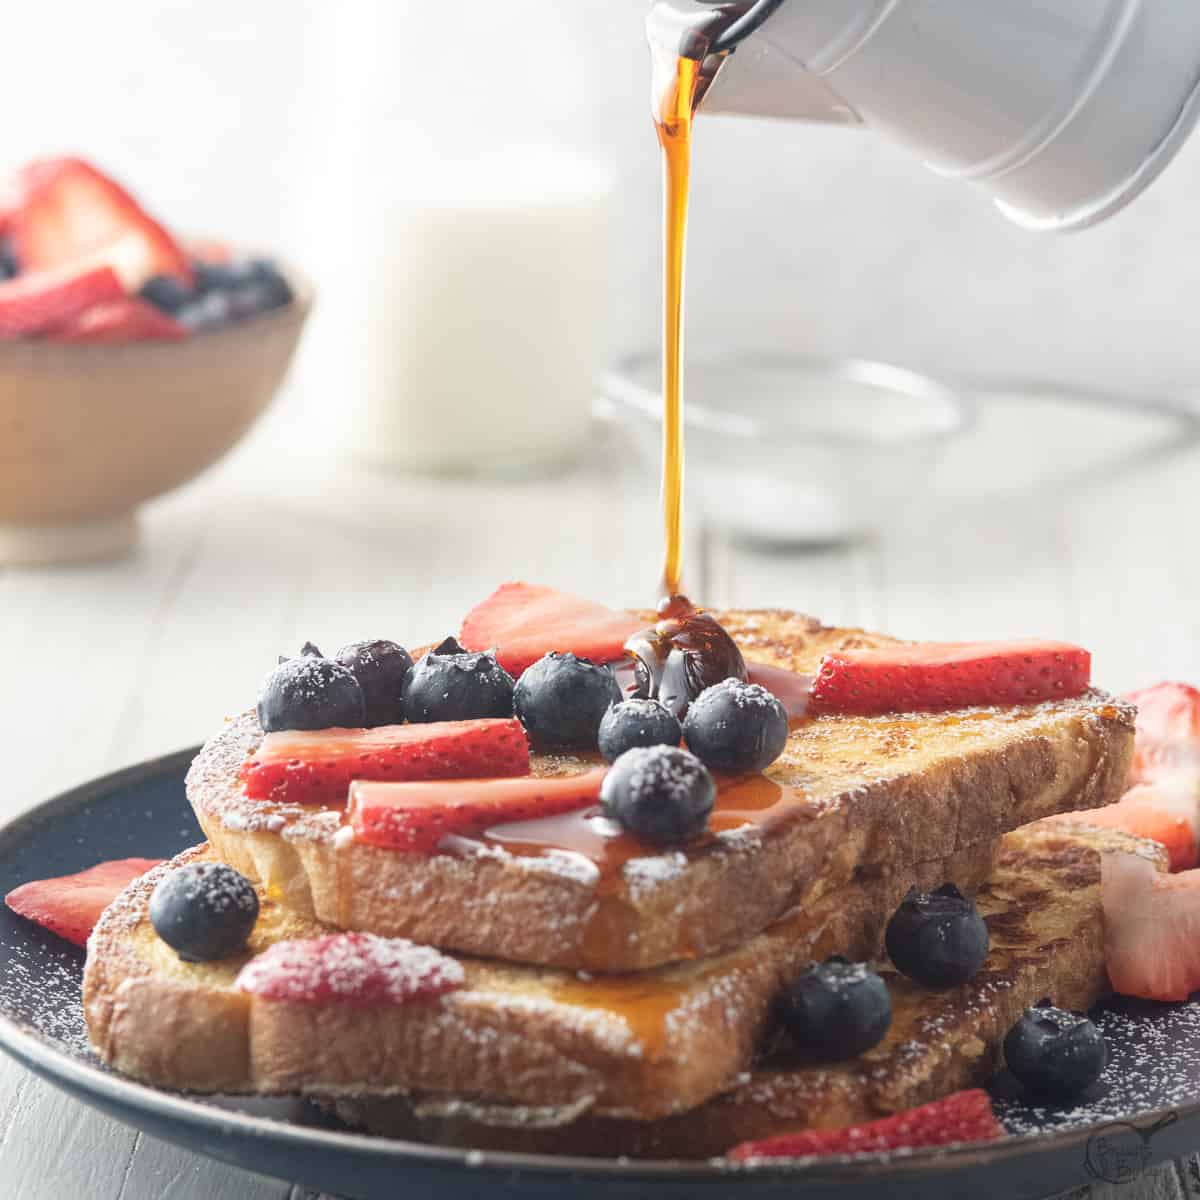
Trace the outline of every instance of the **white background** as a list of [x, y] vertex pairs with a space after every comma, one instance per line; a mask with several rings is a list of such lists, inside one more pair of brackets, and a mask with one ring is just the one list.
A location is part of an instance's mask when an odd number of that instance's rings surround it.
[[[616, 174], [611, 342], [614, 350], [645, 344], [656, 326], [658, 254], [657, 162], [646, 106], [647, 67], [641, 29], [645, 0], [339, 0], [172, 0], [119, 0], [87, 5], [61, 1], [19, 6], [8, 16], [0, 91], [6, 116], [3, 156], [12, 162], [49, 149], [79, 149], [126, 177], [173, 224], [284, 250], [324, 283], [326, 304], [306, 349], [311, 403], [336, 406], [338, 324], [369, 299], [355, 288], [355, 266], [376, 247], [382, 213], [411, 186], [428, 147], [502, 146], [509, 141], [552, 141], [587, 151], [612, 164]], [[715, 118], [700, 127], [690, 278], [693, 345], [730, 338], [886, 357], [929, 368], [1014, 369], [1132, 389], [1162, 390], [1188, 386], [1200, 373], [1196, 310], [1200, 262], [1195, 200], [1200, 193], [1200, 138], [1134, 207], [1102, 228], [1073, 236], [1032, 235], [1007, 226], [978, 193], [928, 174], [903, 152], [864, 132]]]

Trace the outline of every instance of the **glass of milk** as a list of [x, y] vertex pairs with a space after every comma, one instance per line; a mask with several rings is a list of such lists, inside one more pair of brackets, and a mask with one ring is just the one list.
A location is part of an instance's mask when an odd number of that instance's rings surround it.
[[354, 455], [391, 468], [445, 475], [520, 474], [563, 467], [587, 447], [592, 402], [606, 347], [610, 246], [609, 205], [611, 182], [607, 169], [570, 151], [512, 145], [471, 155], [458, 149], [406, 164], [403, 178], [375, 199], [362, 198], [359, 215], [371, 237], [365, 243], [352, 233], [356, 302], [340, 357], [343, 368], [338, 414], [339, 437]]

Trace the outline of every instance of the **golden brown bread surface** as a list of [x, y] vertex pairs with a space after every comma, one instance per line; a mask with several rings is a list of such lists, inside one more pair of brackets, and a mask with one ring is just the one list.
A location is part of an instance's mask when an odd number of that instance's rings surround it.
[[719, 1155], [737, 1143], [794, 1129], [838, 1126], [879, 1118], [984, 1081], [1001, 1063], [1003, 1037], [1025, 1008], [1046, 998], [1069, 1009], [1086, 1010], [1106, 991], [1098, 852], [1127, 852], [1148, 856], [1164, 871], [1167, 859], [1160, 847], [1114, 830], [1038, 825], [1003, 838], [995, 872], [977, 898], [989, 926], [992, 950], [984, 969], [967, 984], [940, 993], [924, 989], [889, 970], [885, 974], [893, 1000], [894, 1024], [883, 1042], [860, 1058], [830, 1065], [806, 1064], [780, 1051], [729, 1090], [693, 1111], [649, 1123], [586, 1117], [559, 1128], [522, 1127], [519, 1113], [488, 1113], [490, 1124], [474, 1118], [471, 1107], [446, 1098], [425, 1097], [415, 1106], [403, 1098], [341, 1097], [331, 1106], [344, 1119], [377, 1132], [459, 1146], [580, 1155], [695, 1158]]
[[118, 1069], [157, 1084], [180, 1089], [347, 1094], [423, 1091], [451, 1092], [500, 1104], [579, 1109], [645, 1119], [687, 1110], [712, 1096], [748, 1067], [766, 1026], [773, 997], [809, 961], [838, 951], [860, 959], [878, 953], [886, 921], [910, 885], [934, 887], [949, 879], [972, 892], [990, 873], [996, 846], [987, 842], [944, 860], [875, 875], [835, 890], [724, 955], [629, 976], [583, 979], [571, 972], [463, 958], [467, 986], [438, 1000], [372, 1010], [251, 999], [233, 988], [238, 971], [249, 958], [277, 941], [329, 931], [260, 890], [261, 914], [246, 953], [217, 963], [185, 964], [155, 935], [146, 914], [150, 895], [162, 875], [183, 863], [216, 857], [210, 848], [198, 847], [137, 881], [105, 912], [89, 943], [83, 1003], [93, 1044], [102, 1058]]
[[[222, 858], [265, 884], [296, 910], [325, 922], [505, 960], [602, 971], [640, 970], [738, 947], [785, 912], [865, 873], [951, 856], [1046, 815], [1109, 804], [1121, 795], [1132, 752], [1134, 715], [1132, 707], [1094, 690], [1079, 698], [1028, 706], [866, 718], [830, 715], [799, 723], [769, 775], [789, 797], [771, 815], [719, 833], [682, 853], [640, 852], [628, 862], [601, 862], [576, 851], [530, 853], [492, 839], [457, 839], [453, 852], [421, 857], [358, 844], [349, 838], [341, 808], [323, 810], [249, 800], [240, 789], [238, 770], [262, 736], [253, 714], [238, 718], [204, 747], [188, 777], [188, 795], [206, 835]], [[732, 611], [715, 614], [751, 661], [811, 675], [823, 654], [846, 647], [883, 645], [892, 639], [856, 630], [826, 628], [807, 616], [781, 611]], [[532, 769], [542, 775], [577, 771], [590, 764], [579, 758], [535, 755]]]

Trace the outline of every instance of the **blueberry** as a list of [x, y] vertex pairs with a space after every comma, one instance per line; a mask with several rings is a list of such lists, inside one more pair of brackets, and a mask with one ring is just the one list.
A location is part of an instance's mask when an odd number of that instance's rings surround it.
[[184, 962], [201, 962], [221, 959], [242, 949], [255, 925], [259, 911], [258, 897], [249, 879], [225, 863], [194, 863], [173, 870], [157, 885], [151, 897], [149, 911], [151, 921], [160, 938], [173, 948]]
[[[324, 657], [318, 647], [310, 641], [303, 642], [300, 652], [300, 656]], [[293, 656], [283, 655], [278, 655], [278, 663], [282, 663], [288, 661]]]
[[404, 709], [410, 721], [422, 723], [479, 718], [511, 717], [513, 710], [513, 679], [500, 665], [492, 652], [465, 652], [454, 638], [449, 638], [421, 658], [409, 672], [403, 688]]
[[222, 328], [229, 324], [233, 317], [233, 311], [229, 295], [222, 291], [208, 291], [190, 302], [175, 314], [176, 318], [190, 329], [197, 332], [204, 332]]
[[683, 724], [683, 733], [688, 746], [711, 769], [723, 771], [755, 771], [764, 769], [781, 754], [787, 742], [789, 726], [786, 710], [777, 698], [760, 685], [746, 683], [733, 677], [705, 689], [691, 704]]
[[711, 774], [693, 754], [676, 746], [658, 745], [629, 749], [612, 764], [602, 783], [600, 798], [606, 815], [643, 840], [660, 845], [679, 844], [704, 831], [715, 802], [716, 786]]
[[195, 293], [177, 278], [171, 275], [155, 275], [145, 282], [139, 290], [139, 295], [165, 313], [174, 316], [180, 313], [195, 297]]
[[223, 291], [251, 280], [239, 263], [218, 263], [195, 261], [192, 265], [196, 288], [201, 294]]
[[289, 284], [273, 263], [265, 259], [255, 259], [243, 265], [244, 279], [233, 287], [232, 294], [235, 311], [238, 315], [248, 315], [255, 312], [264, 312], [285, 306], [293, 300], [293, 293]]
[[611, 669], [570, 653], [551, 652], [527, 668], [521, 675], [514, 692], [514, 709], [533, 742], [544, 748], [596, 749], [601, 721], [611, 705], [621, 703], [622, 694]]
[[887, 1032], [892, 1022], [892, 1007], [889, 992], [882, 978], [866, 964], [851, 963], [841, 956], [833, 956], [823, 963], [810, 965], [781, 996], [778, 1007], [779, 1019], [798, 1047], [823, 1059], [833, 1061], [856, 1056], [878, 1044]]
[[0, 239], [0, 281], [10, 279], [18, 275], [20, 268], [11, 244], [7, 239]]
[[406, 675], [414, 664], [407, 650], [393, 642], [384, 640], [358, 642], [342, 647], [335, 656], [335, 660], [348, 668], [357, 680], [363, 692], [366, 709], [365, 725], [369, 727], [401, 723], [404, 718], [403, 688]]
[[598, 743], [601, 754], [610, 764], [628, 749], [664, 744], [678, 746], [682, 735], [681, 726], [675, 716], [657, 700], [635, 699], [626, 700], [609, 708], [599, 726]]
[[287, 730], [312, 730], [336, 727], [362, 727], [365, 717], [365, 703], [363, 691], [352, 672], [340, 663], [325, 658], [304, 655], [279, 664], [265, 680], [258, 701], [258, 717], [264, 732]]
[[886, 934], [886, 950], [896, 968], [906, 976], [930, 988], [946, 988], [966, 982], [981, 968], [989, 953], [989, 936], [986, 924], [973, 903], [951, 883], [929, 893], [923, 893], [912, 887], [888, 924]]
[[1009, 1070], [1033, 1094], [1059, 1101], [1076, 1098], [1100, 1077], [1107, 1062], [1107, 1049], [1102, 1035], [1096, 1025], [1087, 1017], [1045, 1004], [1027, 1009], [1005, 1037], [1004, 1054]]

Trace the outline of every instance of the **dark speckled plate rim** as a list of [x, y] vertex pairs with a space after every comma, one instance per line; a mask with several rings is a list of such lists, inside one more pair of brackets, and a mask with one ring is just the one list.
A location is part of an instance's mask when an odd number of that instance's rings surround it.
[[[203, 1099], [150, 1087], [93, 1065], [57, 1048], [53, 1039], [0, 1012], [0, 1047], [48, 1081], [62, 1085], [86, 1101], [88, 1094], [132, 1112], [142, 1111], [220, 1136], [234, 1132], [305, 1150], [321, 1149], [352, 1159], [360, 1155], [393, 1157], [397, 1166], [408, 1163], [470, 1171], [476, 1178], [488, 1170], [547, 1177], [566, 1176], [605, 1180], [738, 1181], [748, 1189], [756, 1184], [799, 1178], [817, 1185], [847, 1185], [897, 1175], [943, 1179], [969, 1169], [1023, 1162], [1076, 1149], [1082, 1164], [1090, 1138], [1099, 1130], [1122, 1120], [1147, 1128], [1166, 1118], [1177, 1124], [1200, 1119], [1200, 1100], [1166, 1109], [1140, 1111], [1082, 1128], [1005, 1138], [992, 1143], [948, 1147], [875, 1157], [743, 1164], [720, 1160], [622, 1160], [452, 1148], [352, 1132], [319, 1129], [205, 1104]], [[0, 828], [0, 857], [62, 814], [110, 799], [124, 789], [157, 778], [182, 775], [200, 747], [188, 748], [96, 778], [27, 810]]]

